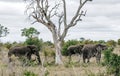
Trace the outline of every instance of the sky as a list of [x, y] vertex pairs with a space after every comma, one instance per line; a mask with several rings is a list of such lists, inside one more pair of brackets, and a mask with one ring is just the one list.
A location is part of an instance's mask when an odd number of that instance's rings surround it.
[[[68, 33], [66, 37], [65, 36], [65, 40], [75, 39], [79, 39], [78, 40], [82, 37], [86, 38], [84, 39], [99, 40], [115, 40], [117, 41], [120, 37], [120, 4], [120, 0], [93, 0], [92, 2], [88, 2], [84, 7], [83, 9], [87, 10], [87, 13], [85, 17], [82, 17], [82, 21], [78, 22], [78, 24], [74, 27], [71, 28]], [[21, 29], [25, 28], [32, 27], [36, 28], [40, 33], [39, 38], [41, 38], [45, 41], [53, 41], [52, 38], [52, 36], [48, 29], [44, 26], [39, 23], [32, 24], [31, 25], [32, 21], [28, 19], [28, 15], [25, 14], [26, 7], [26, 3], [22, 0], [0, 0], [0, 24], [8, 28], [10, 33], [5, 37], [0, 38], [0, 41], [5, 42], [11, 42], [18, 41], [16, 42], [25, 41], [26, 38], [21, 36]], [[68, 23], [71, 17], [72, 17], [74, 12], [78, 4], [77, 0], [66, 0], [67, 2], [68, 8], [67, 12], [68, 16]], [[72, 10], [73, 8], [74, 10]]]

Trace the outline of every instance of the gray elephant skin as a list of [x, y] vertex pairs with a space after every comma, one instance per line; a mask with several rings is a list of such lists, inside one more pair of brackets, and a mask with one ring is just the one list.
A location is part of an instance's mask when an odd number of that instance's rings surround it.
[[98, 44], [88, 44], [84, 45], [84, 47], [82, 48], [83, 56], [83, 61], [85, 64], [87, 58], [87, 62], [89, 62], [91, 57], [96, 57], [96, 62], [99, 63], [101, 58], [101, 51], [107, 49], [107, 46], [106, 45]]
[[[69, 63], [71, 59], [71, 55], [76, 54], [77, 54], [81, 55], [82, 53], [81, 49], [82, 49], [84, 45], [72, 45], [67, 48], [67, 49], [69, 57]], [[79, 60], [80, 62], [80, 59]]]
[[32, 53], [33, 54], [37, 56], [38, 64], [41, 64], [41, 62], [38, 49], [35, 45], [29, 45], [25, 46], [22, 46], [10, 48], [9, 52], [8, 53], [9, 62], [11, 62], [11, 56], [14, 55], [18, 57], [24, 56], [28, 58], [30, 61], [31, 57]]

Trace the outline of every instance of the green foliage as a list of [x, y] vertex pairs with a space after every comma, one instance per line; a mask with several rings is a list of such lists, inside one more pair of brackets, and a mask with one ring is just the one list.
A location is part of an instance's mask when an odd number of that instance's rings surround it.
[[39, 32], [34, 28], [32, 27], [28, 28], [29, 29], [25, 28], [21, 30], [22, 32], [22, 36], [28, 37], [27, 38], [25, 42], [26, 45], [36, 45], [37, 46], [39, 50], [41, 50], [42, 44], [43, 43], [42, 39], [40, 39], [42, 40], [38, 39], [38, 35], [41, 33]]
[[106, 65], [109, 64], [111, 55], [113, 50], [112, 48], [107, 49], [109, 50], [104, 51], [104, 62]]
[[107, 45], [111, 47], [115, 47], [116, 46], [116, 42], [113, 40], [108, 40], [106, 43]]
[[25, 70], [23, 75], [26, 76], [39, 76], [33, 72], [29, 71], [27, 71]]
[[108, 50], [104, 52], [104, 62], [107, 67], [107, 70], [109, 74], [114, 74], [116, 76], [120, 76], [120, 56], [119, 56], [116, 54], [112, 53], [113, 48], [109, 49]]
[[70, 45], [74, 45], [79, 44], [79, 41], [75, 40], [68, 40], [68, 41], [64, 43], [62, 50], [62, 55], [63, 55], [67, 56], [68, 54], [67, 49]]
[[28, 38], [32, 38], [37, 36], [41, 33], [39, 32], [34, 28], [32, 27], [28, 28], [29, 29], [25, 28], [21, 30], [22, 32], [22, 36], [24, 36]]
[[107, 43], [103, 40], [99, 40], [98, 43], [100, 44], [104, 44]]
[[12, 44], [8, 42], [3, 45], [8, 49], [10, 49], [12, 46]]
[[83, 44], [90, 44], [94, 43], [94, 41], [89, 39], [85, 40], [84, 39]]
[[40, 51], [42, 47], [43, 41], [42, 39], [38, 39], [37, 37], [33, 38], [30, 38], [26, 39], [25, 44], [28, 45], [36, 45]]
[[3, 37], [7, 35], [8, 33], [9, 35], [8, 28], [3, 26], [2, 26], [0, 23], [0, 37]]
[[120, 45], [120, 39], [118, 39], [118, 45]]
[[47, 41], [43, 43], [46, 45], [51, 46], [55, 45], [50, 41]]

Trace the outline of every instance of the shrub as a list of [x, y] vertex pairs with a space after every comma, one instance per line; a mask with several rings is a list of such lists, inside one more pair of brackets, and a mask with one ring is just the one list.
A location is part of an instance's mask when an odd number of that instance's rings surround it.
[[3, 45], [8, 49], [10, 49], [12, 46], [12, 44], [8, 42]]
[[120, 39], [118, 39], [118, 45], [120, 45]]
[[116, 54], [112, 53], [112, 49], [113, 51], [112, 47], [110, 50], [109, 48], [106, 52], [105, 50], [104, 57], [104, 62], [107, 67], [107, 70], [109, 74], [114, 74], [116, 76], [120, 76], [120, 56], [119, 56]]
[[116, 42], [113, 40], [109, 40], [106, 42], [107, 46], [114, 47], [116, 46]]
[[33, 38], [30, 38], [26, 39], [25, 44], [28, 45], [36, 45], [37, 46], [39, 50], [41, 50], [43, 42], [42, 39], [38, 39], [37, 37]]
[[30, 71], [26, 71], [26, 69], [23, 75], [26, 76], [39, 76], [33, 72]]
[[110, 62], [110, 58], [113, 50], [112, 48], [107, 49], [109, 50], [104, 51], [104, 63], [107, 64]]

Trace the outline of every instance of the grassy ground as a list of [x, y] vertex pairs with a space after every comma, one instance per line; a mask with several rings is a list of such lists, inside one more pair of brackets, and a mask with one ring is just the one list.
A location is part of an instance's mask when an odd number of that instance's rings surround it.
[[[95, 58], [92, 58], [90, 61], [90, 63], [85, 64], [82, 62], [82, 58], [81, 60], [78, 64], [77, 62], [79, 57], [77, 56], [72, 56], [72, 60], [70, 64], [68, 64], [68, 57], [63, 57], [64, 63], [63, 65], [56, 65], [51, 62], [55, 62], [54, 61], [53, 57], [48, 57], [47, 60], [48, 62], [45, 61], [45, 57], [41, 54], [40, 53], [43, 64], [44, 62], [43, 66], [39, 65], [27, 66], [21, 66], [21, 62], [17, 59], [15, 57], [14, 62], [8, 64], [8, 59], [7, 54], [8, 50], [6, 49], [2, 49], [4, 50], [0, 51], [0, 76], [110, 76], [108, 75], [107, 75], [106, 71], [106, 67], [104, 66], [101, 65], [103, 64], [97, 64]], [[120, 48], [118, 47], [116, 48], [115, 48], [114, 52], [120, 55]], [[27, 73], [32, 72], [37, 75], [24, 75], [25, 72]], [[103, 60], [103, 55], [102, 57], [102, 62]]]

